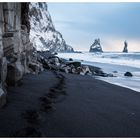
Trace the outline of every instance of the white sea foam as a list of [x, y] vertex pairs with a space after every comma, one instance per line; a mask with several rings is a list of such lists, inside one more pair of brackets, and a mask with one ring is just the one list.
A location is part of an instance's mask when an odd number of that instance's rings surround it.
[[66, 53], [68, 54], [64, 53], [59, 53], [58, 56], [64, 58], [72, 58], [78, 60], [83, 60], [89, 62], [97, 62], [101, 63], [116, 64], [121, 65], [130, 66], [138, 68], [140, 68], [140, 53], [125, 53], [127, 54], [121, 53]]
[[[97, 77], [97, 78], [105, 81], [110, 83], [125, 87], [129, 88], [133, 90], [138, 91], [140, 92], [140, 53], [95, 53], [88, 53], [84, 52], [86, 53], [59, 53], [58, 55], [59, 57], [67, 59], [72, 58], [75, 60], [82, 62], [84, 64], [86, 64], [96, 66], [101, 68], [107, 73], [113, 73], [113, 74], [118, 77]], [[133, 74], [133, 77], [125, 77], [124, 74], [127, 70]], [[117, 73], [114, 73], [114, 71], [117, 71]]]

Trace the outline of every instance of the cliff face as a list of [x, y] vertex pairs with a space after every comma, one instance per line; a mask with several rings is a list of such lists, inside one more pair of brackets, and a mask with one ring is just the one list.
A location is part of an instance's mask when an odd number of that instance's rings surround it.
[[37, 67], [42, 67], [35, 60], [33, 53], [33, 46], [29, 38], [30, 27], [28, 15], [29, 7], [29, 3], [0, 3], [0, 106], [4, 105], [6, 101], [6, 89], [7, 85], [14, 85], [19, 81], [21, 80], [23, 75], [26, 73], [33, 72], [32, 67], [34, 66], [37, 70]]
[[73, 48], [71, 46], [67, 45], [64, 39], [63, 38], [62, 34], [56, 30], [54, 26], [50, 15], [48, 10], [47, 3], [43, 2], [45, 3], [30, 3], [30, 8], [29, 12], [30, 18], [31, 27], [30, 34], [30, 38], [33, 43], [33, 44], [37, 50], [41, 51], [42, 50], [50, 50], [52, 52], [73, 52]]
[[72, 47], [67, 45], [61, 34], [57, 31], [55, 29], [48, 11], [46, 3], [34, 3], [28, 4], [30, 3], [0, 3], [0, 107], [4, 105], [6, 102], [6, 87], [9, 86], [15, 86], [22, 78], [24, 74], [29, 73], [38, 73], [38, 72], [43, 70], [42, 65], [41, 63], [37, 61], [38, 55], [35, 49], [34, 50], [35, 45], [38, 50], [49, 50], [53, 52], [61, 52], [65, 51], [69, 52], [73, 51]]

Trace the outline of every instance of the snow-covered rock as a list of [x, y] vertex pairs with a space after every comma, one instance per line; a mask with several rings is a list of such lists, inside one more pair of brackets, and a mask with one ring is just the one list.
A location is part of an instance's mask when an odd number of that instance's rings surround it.
[[43, 51], [50, 50], [52, 52], [73, 52], [73, 48], [71, 46], [67, 45], [64, 39], [63, 38], [62, 34], [56, 30], [54, 26], [50, 15], [48, 10], [47, 3], [43, 2], [39, 3], [39, 2], [37, 3], [30, 3], [30, 8], [29, 13], [31, 26], [30, 35], [31, 42], [33, 42], [33, 44], [38, 51]]
[[100, 39], [95, 39], [94, 42], [90, 47], [89, 53], [90, 52], [103, 52], [102, 49], [101, 45], [100, 44]]

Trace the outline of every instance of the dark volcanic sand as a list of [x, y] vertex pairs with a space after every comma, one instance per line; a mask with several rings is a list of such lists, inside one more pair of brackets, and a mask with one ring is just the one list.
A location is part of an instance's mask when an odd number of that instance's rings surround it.
[[18, 87], [10, 87], [8, 91], [8, 102], [6, 106], [0, 110], [0, 137], [140, 137], [140, 93], [124, 88], [106, 83], [107, 82], [100, 81], [88, 76], [75, 75], [69, 74], [59, 73], [55, 73], [48, 71], [42, 73], [39, 75], [26, 75], [23, 80], [23, 84]]

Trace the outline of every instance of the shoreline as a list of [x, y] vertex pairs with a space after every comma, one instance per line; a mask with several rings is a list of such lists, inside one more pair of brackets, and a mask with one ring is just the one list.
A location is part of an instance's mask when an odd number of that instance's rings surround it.
[[[134, 87], [130, 86], [125, 85], [127, 84], [122, 84], [118, 82], [117, 82], [116, 78], [113, 83], [112, 80], [110, 80], [104, 77], [102, 77], [96, 76], [98, 77], [94, 77], [99, 80], [104, 81], [111, 84], [122, 87], [127, 88], [129, 89], [140, 93], [140, 88], [136, 86], [137, 87], [132, 86]], [[116, 81], [115, 82], [115, 80], [116, 80]]]
[[[125, 12], [129, 13], [127, 9], [134, 10], [135, 6], [130, 7], [125, 10], [121, 17], [117, 14], [117, 10], [113, 11], [113, 14], [109, 14], [109, 12], [102, 4], [99, 9], [95, 8], [93, 12], [98, 11], [97, 23], [102, 26], [100, 31], [102, 37], [106, 35], [103, 42], [105, 48], [103, 49], [99, 38], [96, 38], [90, 46], [86, 43], [93, 41], [90, 39], [92, 32], [88, 32], [90, 26], [96, 24], [90, 20], [94, 14], [92, 14], [92, 7], [79, 4], [78, 9], [72, 4], [69, 8], [63, 4], [58, 8], [55, 3], [53, 9], [55, 14], [59, 11], [61, 20], [55, 19], [56, 25], [61, 23], [67, 28], [63, 28], [66, 32], [68, 36], [76, 35], [68, 39], [69, 43], [65, 40], [63, 34], [55, 26], [49, 12], [48, 3], [44, 2], [31, 3], [31, 2], [4, 2], [0, 4], [0, 138], [87, 138], [110, 138], [114, 137], [123, 138], [140, 137], [140, 56], [140, 52], [134, 53], [129, 53], [130, 50], [138, 50], [138, 34], [134, 34], [130, 28], [130, 32], [124, 30], [123, 34], [125, 31], [130, 42], [130, 48], [128, 49], [128, 43], [124, 40], [124, 46], [123, 53], [104, 52], [104, 50], [121, 50], [121, 43], [118, 47], [122, 35], [117, 32], [117, 36], [111, 37], [112, 40], [108, 40], [112, 32], [106, 32], [109, 27], [105, 28], [114, 15], [117, 16], [118, 21], [124, 21]], [[105, 10], [107, 18], [103, 18], [105, 24], [100, 24], [100, 19], [102, 14], [101, 10]], [[64, 25], [69, 23], [77, 28], [82, 29], [75, 32], [69, 32], [72, 28]], [[72, 18], [71, 15], [76, 13], [84, 18], [80, 20], [76, 20], [77, 17]], [[88, 52], [75, 51], [75, 48], [89, 50]], [[70, 12], [69, 18], [67, 16], [61, 9], [69, 13]], [[88, 26], [84, 30], [82, 26], [87, 24]], [[68, 44], [74, 43], [76, 48]], [[93, 31], [93, 37], [98, 34]], [[86, 15], [91, 17], [85, 20]], [[81, 35], [82, 30], [86, 33]], [[130, 24], [133, 19], [137, 18], [133, 16]], [[79, 37], [75, 33], [81, 34]], [[83, 22], [81, 27], [79, 23]], [[85, 38], [86, 41], [80, 41]], [[68, 10], [75, 10], [71, 12]], [[80, 38], [78, 40], [74, 37]], [[76, 22], [71, 21], [74, 19]], [[84, 10], [84, 13], [80, 13]], [[66, 20], [64, 19], [66, 15]]]
[[29, 74], [24, 77], [22, 82], [23, 84], [18, 87], [9, 87], [8, 92], [8, 102], [6, 106], [0, 110], [0, 125], [1, 123], [0, 132], [0, 137], [139, 137], [140, 121], [139, 119], [140, 115], [139, 111], [140, 105], [139, 101], [140, 97], [139, 93], [126, 88], [110, 84], [106, 82], [95, 79], [89, 75], [85, 76], [74, 74], [68, 74], [60, 72], [55, 72], [47, 70], [37, 75]]
[[[69, 54], [68, 56], [63, 53], [61, 53], [59, 57], [65, 58], [67, 60], [69, 58], [73, 58], [73, 60], [81, 62], [82, 65], [93, 66], [91, 67], [96, 67], [100, 68], [103, 72], [108, 74], [115, 75], [112, 77], [102, 77], [96, 78], [104, 81], [105, 81], [112, 84], [117, 85], [124, 87], [126, 87], [135, 91], [140, 92], [139, 81], [140, 83], [140, 68], [133, 66], [123, 65], [107, 63], [102, 60], [102, 62], [95, 62], [97, 61], [92, 62], [84, 60], [84, 57], [82, 61], [80, 58], [80, 54], [76, 55], [75, 53], [74, 58], [72, 54]], [[124, 76], [125, 72], [131, 72], [133, 76], [131, 77], [126, 77]], [[95, 59], [93, 58], [95, 57], [91, 58], [91, 59]]]

